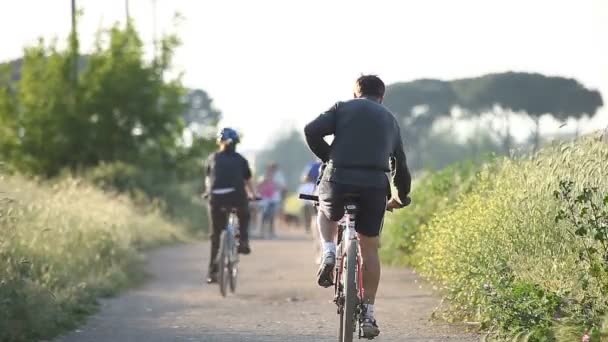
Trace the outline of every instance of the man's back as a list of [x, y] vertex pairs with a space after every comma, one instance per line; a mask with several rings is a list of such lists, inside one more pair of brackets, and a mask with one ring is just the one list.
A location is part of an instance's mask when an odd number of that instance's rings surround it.
[[330, 156], [335, 168], [368, 169], [378, 171], [389, 172], [388, 160], [394, 150], [398, 139], [399, 133], [394, 116], [383, 105], [371, 100], [360, 98], [341, 103], [337, 107], [335, 118], [335, 135]]
[[[392, 113], [380, 103], [366, 98], [358, 98], [343, 102], [339, 102], [305, 127], [305, 132], [309, 145], [315, 154], [329, 164], [323, 178], [339, 183], [384, 188], [388, 186], [386, 172], [390, 171], [389, 161], [390, 157], [400, 153], [404, 157], [398, 123]], [[322, 136], [334, 134], [334, 140], [330, 146], [321, 143]]]

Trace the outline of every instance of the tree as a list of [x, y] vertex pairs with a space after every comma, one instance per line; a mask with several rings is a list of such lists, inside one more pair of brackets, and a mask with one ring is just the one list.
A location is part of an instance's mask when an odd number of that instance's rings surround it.
[[[221, 112], [214, 107], [213, 100], [208, 94], [207, 92], [201, 89], [195, 89], [188, 91], [188, 92], [185, 98], [186, 106], [184, 116], [185, 124], [194, 135], [196, 137], [207, 137], [216, 134], [215, 128], [221, 117]], [[213, 127], [212, 131], [208, 130]]]
[[172, 78], [173, 55], [180, 43], [176, 35], [168, 35], [160, 39], [158, 53], [153, 60], [146, 60], [141, 39], [130, 21], [126, 26], [114, 26], [98, 33], [94, 49], [91, 54], [78, 57], [79, 77], [74, 81], [74, 60], [78, 43], [72, 40], [64, 51], [41, 40], [37, 45], [25, 49], [24, 57], [12, 63], [0, 65], [0, 160], [18, 171], [50, 177], [55, 176], [64, 169], [68, 169], [104, 186], [140, 195], [142, 191], [150, 197], [161, 199], [170, 214], [199, 230], [204, 214], [199, 203], [194, 202], [195, 193], [200, 187], [202, 163], [214, 146], [213, 140], [202, 132], [214, 132], [221, 113], [212, 106], [212, 99], [201, 89], [189, 93], [182, 84], [181, 73]]
[[388, 85], [384, 103], [400, 118], [405, 144], [413, 153], [412, 164], [415, 169], [422, 167], [419, 156], [427, 153], [425, 148], [434, 126], [441, 119], [449, 118], [453, 109], [458, 108], [470, 119], [479, 119], [481, 114], [490, 112], [504, 119], [504, 131], [501, 135], [505, 152], [510, 150], [512, 143], [510, 128], [510, 118], [514, 112], [529, 116], [536, 126], [534, 144], [537, 148], [540, 142], [540, 116], [549, 114], [558, 120], [573, 118], [579, 119], [587, 115], [594, 115], [603, 104], [602, 97], [598, 91], [586, 88], [576, 80], [562, 77], [548, 77], [540, 74], [508, 72], [486, 75], [479, 77], [446, 81], [426, 79]]
[[[179, 163], [187, 163], [191, 169], [194, 152], [208, 151], [208, 137], [197, 133], [214, 130], [221, 113], [212, 106], [212, 99], [201, 89], [188, 93], [182, 85], [180, 76], [167, 80], [167, 72], [171, 69], [173, 54], [180, 41], [174, 34], [162, 38], [159, 57], [149, 62], [145, 60], [142, 43], [131, 22], [126, 27], [115, 26], [98, 34], [94, 50], [91, 54], [80, 58], [80, 73], [76, 88], [74, 88], [72, 64], [74, 54], [68, 49], [61, 51], [53, 44], [48, 45], [42, 40], [36, 45], [25, 50], [24, 58], [3, 66], [0, 88], [0, 121], [3, 133], [0, 137], [0, 152], [2, 157], [23, 171], [51, 176], [66, 167], [74, 170], [117, 161], [176, 170]], [[197, 124], [195, 135], [189, 141], [184, 140], [185, 126]]]
[[[402, 131], [402, 135], [406, 143], [406, 148], [416, 151], [421, 149], [430, 135], [434, 123], [440, 119], [449, 116], [450, 112], [456, 101], [455, 95], [448, 82], [438, 80], [423, 79], [410, 82], [388, 85], [384, 99], [384, 104], [398, 115]], [[416, 167], [421, 165], [420, 159], [415, 152], [409, 163]]]
[[80, 134], [80, 124], [82, 120], [75, 113], [73, 94], [73, 84], [71, 80], [71, 53], [67, 51], [58, 51], [55, 45], [45, 46], [45, 41], [41, 40], [36, 46], [26, 48], [23, 61], [20, 80], [13, 100], [15, 104], [9, 112], [4, 112], [0, 115], [16, 123], [13, 134], [17, 134], [19, 141], [17, 145], [19, 158], [14, 161], [18, 167], [27, 171], [40, 174], [51, 175], [57, 173], [63, 166], [75, 166], [79, 148], [79, 142], [75, 137]]
[[[163, 82], [164, 75], [171, 63], [166, 62], [145, 63], [142, 43], [133, 26], [129, 24], [124, 30], [117, 26], [104, 33], [109, 37], [107, 45], [103, 44], [103, 34], [98, 37], [94, 53], [90, 55], [87, 66], [81, 78], [82, 88], [82, 114], [89, 123], [89, 132], [86, 147], [85, 164], [96, 164], [101, 161], [119, 161], [138, 163], [144, 159], [168, 157], [174, 153], [184, 128], [184, 123], [182, 117], [185, 107], [181, 99], [186, 94], [179, 78]], [[163, 40], [161, 61], [169, 61], [178, 42], [172, 38]]]
[[453, 130], [447, 129], [432, 131], [425, 148], [425, 153], [419, 157], [422, 164], [427, 169], [439, 170], [444, 168], [453, 163], [463, 160], [470, 160], [476, 162], [482, 162], [486, 160], [488, 155], [496, 154], [500, 152], [500, 146], [495, 139], [486, 132], [477, 130], [464, 142], [458, 143], [458, 138], [453, 134]]
[[479, 113], [492, 110], [498, 106], [506, 111], [526, 113], [535, 124], [534, 142], [535, 150], [540, 146], [540, 119], [542, 115], [549, 115], [562, 122], [570, 118], [579, 119], [587, 115], [594, 115], [603, 104], [602, 96], [598, 91], [585, 88], [582, 84], [571, 78], [545, 76], [537, 73], [522, 73], [508, 72], [499, 74], [491, 74], [480, 77], [453, 81], [452, 85], [458, 99], [457, 105], [472, 112]]
[[14, 152], [16, 151], [18, 142], [18, 132], [16, 119], [15, 115], [11, 115], [16, 112], [15, 95], [14, 90], [11, 86], [11, 69], [9, 64], [4, 66], [0, 66], [0, 156], [5, 156], [5, 159], [11, 160], [17, 157]]

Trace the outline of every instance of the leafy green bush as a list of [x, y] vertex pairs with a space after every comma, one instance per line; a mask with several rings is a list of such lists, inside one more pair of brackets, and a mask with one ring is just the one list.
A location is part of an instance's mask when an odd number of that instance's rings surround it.
[[107, 194], [79, 179], [66, 179], [53, 183], [39, 183], [16, 176], [0, 176], [0, 341], [32, 341], [50, 336], [61, 330], [72, 327], [84, 315], [95, 309], [95, 301], [97, 297], [111, 294], [140, 277], [142, 272], [136, 266], [140, 260], [138, 250], [165, 242], [184, 239], [184, 235], [179, 228], [162, 219], [157, 209], [151, 208], [144, 210], [139, 206], [134, 205], [128, 197]]
[[[146, 58], [143, 43], [132, 21], [126, 25], [117, 25], [98, 31], [91, 54], [83, 55], [77, 52], [78, 43], [69, 39], [69, 44], [46, 43], [42, 39], [36, 44], [25, 49], [22, 62], [11, 65], [0, 65], [0, 161], [0, 168], [14, 170], [20, 173], [52, 178], [67, 170], [73, 173], [85, 171], [95, 182], [122, 192], [127, 190], [138, 203], [160, 198], [165, 213], [199, 231], [204, 227], [205, 215], [195, 197], [196, 190], [187, 187], [201, 181], [201, 164], [215, 144], [207, 134], [214, 129], [221, 114], [213, 107], [211, 98], [202, 90], [189, 91], [182, 85], [182, 74], [173, 73], [173, 56], [180, 43], [179, 38], [173, 34], [164, 35], [159, 41], [160, 53], [151, 60]], [[76, 80], [73, 74], [74, 58], [79, 55], [80, 69]], [[11, 77], [16, 70], [21, 78], [14, 81]]]
[[606, 278], [605, 237], [608, 206], [604, 200], [608, 190], [608, 145], [600, 142], [593, 136], [578, 141], [552, 146], [529, 158], [514, 160], [498, 160], [482, 168], [471, 190], [458, 197], [457, 201], [437, 212], [429, 223], [419, 228], [413, 253], [417, 268], [445, 293], [451, 306], [444, 312], [451, 319], [463, 319], [479, 322], [484, 329], [503, 335], [526, 337], [528, 341], [580, 340], [584, 330], [599, 327], [608, 308], [607, 302], [608, 276]]

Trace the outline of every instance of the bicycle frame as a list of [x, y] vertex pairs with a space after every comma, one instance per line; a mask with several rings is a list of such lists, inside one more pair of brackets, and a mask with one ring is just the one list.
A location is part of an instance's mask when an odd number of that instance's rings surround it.
[[[358, 309], [355, 313], [356, 317], [352, 317], [358, 322], [360, 317], [364, 312], [363, 301], [365, 293], [363, 285], [362, 264], [360, 253], [358, 236], [355, 229], [356, 223], [356, 218], [357, 206], [352, 203], [345, 204], [345, 215], [339, 225], [338, 234], [338, 242], [336, 266], [335, 271], [335, 282], [334, 286], [335, 292], [335, 296], [334, 301], [338, 307], [337, 312], [340, 315], [344, 309], [344, 289], [343, 278], [344, 262], [346, 255], [349, 242], [354, 242], [357, 244], [356, 267], [356, 279], [358, 303]], [[361, 337], [361, 331], [359, 326], [359, 337]]]
[[[340, 316], [339, 337], [341, 341], [352, 341], [352, 334], [358, 325], [359, 330], [359, 338], [363, 338], [361, 327], [361, 322], [360, 318], [365, 315], [365, 308], [364, 304], [365, 292], [363, 284], [363, 268], [359, 240], [355, 230], [357, 207], [355, 203], [352, 199], [345, 204], [345, 214], [339, 225], [337, 243], [336, 264], [334, 272], [334, 289], [335, 291], [334, 302], [337, 306], [337, 312]], [[305, 200], [313, 201], [318, 203], [319, 199], [317, 195], [300, 194], [299, 198]], [[352, 276], [345, 282], [343, 273], [346, 266], [348, 275], [354, 273], [354, 280]], [[406, 206], [410, 204], [411, 198], [405, 198], [400, 207]], [[394, 205], [387, 205], [386, 211], [391, 211], [396, 208]], [[353, 330], [344, 335], [345, 329], [351, 327]], [[346, 321], [342, 318], [352, 315], [348, 319], [352, 319], [352, 322]], [[350, 259], [352, 263], [345, 263], [345, 259]], [[355, 287], [354, 293], [347, 289]], [[353, 263], [353, 253], [355, 254]], [[349, 286], [345, 288], [345, 283]]]
[[[345, 214], [339, 225], [337, 243], [336, 264], [334, 272], [334, 289], [335, 291], [334, 302], [337, 306], [337, 312], [340, 317], [339, 334], [340, 341], [352, 341], [353, 334], [358, 326], [358, 337], [362, 339], [361, 323], [360, 319], [365, 313], [365, 308], [363, 304], [365, 293], [363, 284], [362, 261], [358, 236], [355, 229], [356, 223], [357, 205], [352, 201], [347, 201], [345, 208]], [[310, 200], [318, 202], [318, 197], [313, 195], [299, 194], [300, 199]]]
[[[343, 257], [345, 256], [346, 252], [345, 248], [349, 240], [356, 240], [358, 244], [358, 237], [355, 230], [356, 220], [356, 213], [357, 207], [353, 204], [347, 204], [345, 207], [345, 216], [339, 227], [338, 236], [339, 249], [337, 254], [340, 261], [337, 265], [336, 270], [340, 272], [339, 275], [341, 275], [341, 271], [343, 268]], [[357, 283], [359, 291], [359, 297], [362, 301], [364, 294], [362, 270], [362, 261], [359, 252], [357, 255]], [[338, 280], [342, 278], [334, 278]]]

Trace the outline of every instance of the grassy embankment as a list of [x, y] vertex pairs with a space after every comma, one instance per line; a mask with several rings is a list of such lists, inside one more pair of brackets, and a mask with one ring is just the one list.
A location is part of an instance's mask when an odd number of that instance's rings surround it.
[[163, 243], [181, 240], [185, 238], [181, 228], [165, 220], [155, 208], [133, 204], [129, 197], [103, 192], [96, 187], [76, 179], [66, 179], [54, 182], [37, 182], [17, 176], [0, 175], [0, 341], [30, 341], [48, 337], [75, 326], [84, 316], [96, 310], [96, 298], [113, 294], [142, 278], [140, 250]]
[[548, 147], [533, 157], [516, 159], [497, 159], [477, 168], [458, 166], [425, 176], [415, 187], [412, 207], [391, 216], [387, 223], [383, 253], [385, 261], [411, 265], [433, 283], [445, 296], [448, 304], [438, 312], [448, 319], [475, 322], [494, 339], [505, 338], [530, 341], [579, 341], [587, 330], [596, 342], [606, 330], [606, 319], [608, 311], [608, 145], [595, 137], [586, 137], [577, 141]]

